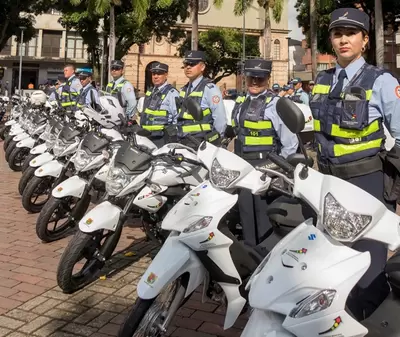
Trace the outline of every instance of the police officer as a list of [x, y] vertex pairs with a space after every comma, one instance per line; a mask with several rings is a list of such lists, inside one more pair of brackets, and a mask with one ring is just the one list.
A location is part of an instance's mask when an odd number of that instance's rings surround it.
[[292, 81], [293, 86], [294, 84], [294, 91], [295, 89], [294, 96], [298, 97], [301, 103], [309, 105], [309, 97], [307, 93], [303, 90], [302, 86], [302, 82], [301, 78], [295, 78]]
[[77, 107], [81, 109], [86, 106], [90, 106], [95, 108], [96, 104], [99, 104], [99, 95], [95, 87], [91, 84], [92, 80], [93, 72], [92, 68], [86, 67], [88, 68], [81, 68], [77, 70], [80, 82], [82, 86], [77, 102]]
[[121, 92], [122, 105], [125, 109], [126, 115], [128, 118], [132, 118], [134, 114], [137, 102], [133, 85], [127, 80], [123, 77], [124, 63], [120, 60], [113, 60], [111, 63], [111, 76], [113, 77], [113, 81], [109, 82], [106, 88], [106, 92], [118, 98], [118, 93]]
[[[315, 136], [318, 147], [317, 157], [319, 169], [322, 173], [335, 175], [356, 185], [376, 197], [392, 209], [394, 205], [386, 202], [383, 197], [384, 191], [384, 180], [382, 162], [380, 156], [384, 151], [385, 140], [383, 122], [386, 121], [392, 136], [396, 138], [396, 146], [400, 146], [400, 89], [398, 81], [386, 71], [366, 63], [362, 55], [367, 47], [370, 21], [367, 14], [354, 8], [341, 8], [332, 12], [329, 30], [330, 40], [337, 57], [336, 67], [319, 73], [315, 81], [310, 106], [313, 115]], [[375, 241], [360, 240], [352, 246], [359, 251], [369, 251], [371, 255], [371, 265], [350, 294], [347, 304], [353, 315], [360, 320], [369, 316], [387, 296], [389, 289], [384, 271], [387, 257], [387, 252], [384, 245]]]
[[[286, 158], [290, 154], [296, 153], [298, 146], [297, 137], [283, 123], [276, 111], [276, 104], [279, 98], [267, 89], [273, 62], [261, 59], [245, 60], [245, 69], [246, 83], [248, 90], [247, 95], [238, 97], [232, 113], [232, 125], [235, 129], [237, 137], [235, 141], [235, 153], [253, 165], [257, 165], [266, 160], [269, 152], [275, 152]], [[239, 195], [239, 208], [245, 244], [252, 246], [259, 244], [258, 240], [264, 236], [270, 227], [266, 212], [266, 200], [260, 197], [252, 195], [250, 191], [242, 190]]]
[[309, 84], [309, 100], [311, 99], [312, 93], [315, 83], [314, 81], [310, 81]]
[[61, 96], [62, 91], [62, 87], [65, 83], [65, 77], [63, 76], [58, 76], [58, 78], [54, 85], [49, 88], [49, 100], [50, 102], [55, 101], [59, 101]]
[[151, 65], [150, 71], [152, 75], [152, 82], [154, 87], [150, 90], [146, 92], [146, 94], [143, 106], [143, 111], [141, 115], [140, 122], [142, 127], [150, 131], [152, 135], [152, 141], [159, 147], [165, 144], [163, 128], [169, 124], [176, 124], [177, 118], [176, 98], [179, 97], [179, 92], [167, 81], [169, 66], [160, 62], [156, 62]]
[[291, 83], [290, 82], [287, 86], [287, 88], [285, 96], [298, 103], [300, 103], [300, 99], [298, 97], [294, 96], [294, 85]]
[[75, 75], [75, 66], [72, 64], [66, 64], [64, 67], [64, 76], [67, 82], [62, 86], [61, 99], [61, 106], [65, 108], [74, 109], [82, 86], [79, 80]]
[[281, 88], [279, 84], [278, 83], [274, 83], [272, 86], [272, 90], [276, 95], [280, 95], [279, 94], [281, 90]]
[[283, 85], [279, 93], [279, 96], [282, 97], [287, 97], [287, 92], [289, 89], [288, 85]]
[[184, 108], [180, 109], [177, 122], [179, 127], [179, 131], [178, 135], [181, 140], [189, 145], [194, 145], [185, 136], [189, 134], [194, 137], [203, 138], [206, 136], [208, 141], [212, 142], [217, 141], [224, 133], [227, 123], [227, 118], [221, 92], [219, 88], [207, 78], [203, 76], [206, 67], [205, 63], [206, 59], [206, 54], [202, 51], [189, 51], [185, 53], [185, 58], [183, 63], [184, 72], [189, 81], [180, 91], [180, 97], [182, 101], [187, 97], [191, 97], [199, 102], [203, 111], [203, 120], [199, 121], [194, 121], [191, 115], [186, 112]]

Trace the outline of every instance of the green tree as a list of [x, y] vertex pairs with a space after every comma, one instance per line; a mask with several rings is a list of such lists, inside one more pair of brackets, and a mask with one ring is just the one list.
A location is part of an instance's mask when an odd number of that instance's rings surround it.
[[[218, 28], [199, 33], [199, 50], [206, 51], [207, 59], [206, 76], [210, 77], [215, 84], [223, 78], [238, 72], [238, 67], [241, 59], [242, 47], [242, 34], [239, 30], [224, 28]], [[246, 41], [246, 55], [257, 56], [260, 56], [259, 48], [258, 37], [254, 36], [247, 36]], [[178, 48], [179, 56], [182, 57], [186, 51], [191, 49], [191, 37], [189, 33], [186, 39]]]
[[264, 56], [267, 60], [271, 58], [271, 41], [272, 37], [271, 28], [271, 24], [270, 9], [272, 9], [272, 15], [275, 21], [280, 23], [283, 10], [283, 0], [235, 0], [235, 4], [234, 11], [235, 15], [242, 15], [253, 6], [255, 1], [258, 6], [264, 9], [264, 29], [263, 33], [264, 41]]
[[[376, 47], [374, 32], [374, 10], [375, 12], [374, 0], [367, 0], [360, 2], [356, 2], [348, 0], [316, 0], [316, 18], [318, 29], [318, 50], [322, 53], [332, 53], [332, 48], [329, 39], [328, 27], [330, 20], [330, 13], [335, 9], [343, 7], [353, 7], [360, 8], [370, 16], [370, 47], [367, 53], [367, 58], [370, 63], [375, 63]], [[393, 27], [396, 32], [400, 23], [395, 20], [400, 17], [400, 1], [396, 0], [386, 0], [382, 2], [382, 7], [384, 28]], [[309, 42], [310, 25], [309, 6], [310, 5], [309, 0], [297, 0], [295, 7], [297, 10], [298, 14], [297, 18], [299, 27], [301, 27]]]
[[34, 15], [43, 13], [44, 12], [51, 8], [52, 4], [51, 0], [43, 0], [39, 1], [29, 0], [0, 0], [0, 51], [6, 46], [9, 39], [14, 35], [16, 35], [18, 41], [20, 36], [20, 26], [26, 27], [24, 34], [24, 42], [29, 41], [36, 33], [34, 27], [33, 28], [35, 22]]

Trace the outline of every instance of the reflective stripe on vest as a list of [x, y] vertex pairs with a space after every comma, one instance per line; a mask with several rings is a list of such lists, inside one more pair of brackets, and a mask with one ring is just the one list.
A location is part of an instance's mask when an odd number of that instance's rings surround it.
[[[232, 113], [232, 126], [237, 128], [237, 140], [241, 145], [243, 152], [266, 152], [273, 151], [277, 146], [275, 139], [277, 136], [271, 121], [264, 119], [264, 111], [260, 112], [260, 121], [251, 121], [246, 119], [242, 120], [242, 114], [247, 114], [247, 111], [241, 111], [243, 104], [246, 100], [246, 96], [241, 96], [236, 99], [236, 104]], [[260, 108], [264, 110], [272, 100], [274, 96], [267, 96], [264, 103]], [[236, 122], [238, 118], [239, 123]], [[259, 97], [254, 99], [260, 99]]]
[[[180, 108], [178, 118], [178, 122], [180, 128], [181, 134], [180, 133], [181, 138], [185, 134], [191, 133], [199, 136], [203, 136], [207, 132], [212, 131], [212, 124], [213, 122], [211, 110], [210, 108], [204, 108], [203, 111], [203, 120], [199, 121], [194, 121], [193, 117], [186, 111], [182, 112]], [[195, 89], [187, 96], [195, 98], [200, 105], [204, 94], [205, 87], [210, 81], [204, 78]], [[183, 99], [186, 97], [186, 93], [187, 85], [180, 90], [179, 96]]]
[[[369, 102], [372, 96], [372, 88], [377, 77], [384, 73], [385, 71], [369, 65], [365, 65], [350, 82], [347, 87], [362, 87], [365, 91], [365, 100], [350, 100], [353, 104], [346, 107], [342, 100], [345, 94], [341, 94], [342, 99], [333, 99], [329, 98], [334, 73], [334, 69], [321, 72], [318, 76], [312, 92], [312, 98], [310, 102], [310, 106], [314, 120], [314, 124], [315, 138], [318, 145], [318, 150], [319, 160], [335, 165], [356, 161], [364, 158], [373, 156], [380, 152], [384, 144], [385, 138], [381, 118], [369, 122]], [[344, 90], [347, 96], [348, 91]]]

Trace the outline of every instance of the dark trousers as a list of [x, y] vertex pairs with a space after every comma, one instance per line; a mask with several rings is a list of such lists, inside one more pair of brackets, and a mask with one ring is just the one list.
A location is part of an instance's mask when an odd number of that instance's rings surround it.
[[[387, 249], [383, 243], [369, 240], [360, 240], [354, 244], [352, 248], [358, 251], [363, 252], [368, 251], [371, 255], [371, 264], [369, 268], [351, 292], [347, 302], [347, 306], [358, 320], [362, 320], [370, 316], [389, 294], [390, 290], [384, 271], [387, 259]], [[395, 207], [393, 203], [386, 202], [383, 197], [384, 191], [383, 171], [378, 171], [373, 173], [349, 179], [348, 181], [361, 188], [375, 197], [385, 204], [388, 209], [394, 211]]]
[[[266, 213], [268, 202], [267, 198], [264, 196], [253, 195], [249, 190], [240, 190], [238, 198], [238, 206], [240, 214], [240, 220], [243, 231], [244, 244], [253, 247], [257, 245], [271, 227], [271, 225]], [[266, 160], [248, 160], [248, 162], [254, 166]]]

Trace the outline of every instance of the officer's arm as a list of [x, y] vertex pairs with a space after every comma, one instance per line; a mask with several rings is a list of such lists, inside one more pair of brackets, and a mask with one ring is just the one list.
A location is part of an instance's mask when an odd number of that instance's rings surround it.
[[86, 96], [85, 100], [85, 104], [91, 106], [93, 102], [92, 97], [93, 95], [94, 101], [95, 103], [99, 104], [99, 95], [96, 89], [95, 88], [91, 88]]
[[372, 89], [372, 94], [370, 102], [371, 106], [375, 106], [384, 117], [385, 123], [388, 127], [391, 134], [396, 140], [396, 145], [400, 147], [400, 87], [398, 81], [393, 76], [388, 73], [385, 73], [377, 78]]
[[179, 97], [179, 92], [175, 89], [171, 89], [168, 93], [166, 99], [165, 97], [165, 102], [168, 107], [168, 124], [176, 124], [177, 122], [178, 113], [176, 105], [176, 98]]
[[220, 89], [214, 84], [207, 84], [205, 90], [204, 94], [206, 101], [207, 106], [209, 107], [212, 113], [213, 123], [213, 128], [217, 131], [223, 136], [227, 125], [227, 118], [222, 96]]
[[83, 87], [82, 86], [79, 80], [75, 80], [73, 81], [72, 82], [70, 88], [71, 99], [74, 101], [76, 101], [78, 98], [79, 94]]
[[290, 131], [286, 126], [278, 115], [276, 109], [276, 103], [279, 99], [275, 99], [270, 106], [267, 107], [265, 111], [265, 119], [269, 119], [272, 123], [275, 130], [282, 146], [280, 154], [282, 156], [285, 158], [291, 154], [296, 153], [298, 146], [298, 141], [297, 136]]
[[300, 96], [301, 99], [304, 104], [309, 105], [309, 95], [305, 92], [303, 91]]
[[123, 87], [121, 91], [122, 95], [125, 100], [127, 106], [126, 107], [126, 115], [130, 118], [132, 117], [135, 111], [136, 105], [137, 107], [137, 102], [133, 85], [129, 82], [126, 82]]

